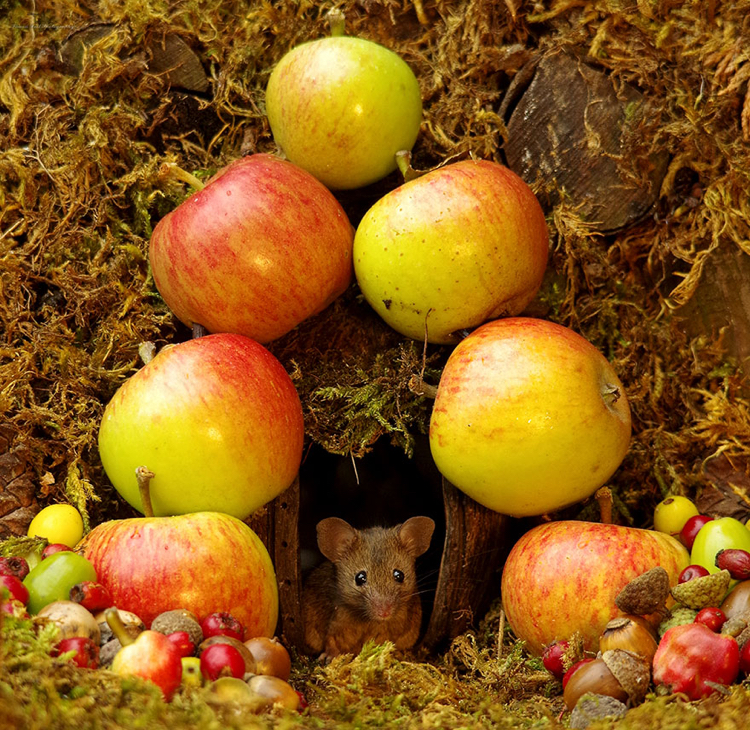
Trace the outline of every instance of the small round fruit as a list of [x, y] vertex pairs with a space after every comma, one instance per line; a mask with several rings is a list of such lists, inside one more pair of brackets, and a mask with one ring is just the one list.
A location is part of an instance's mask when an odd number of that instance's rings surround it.
[[695, 504], [688, 498], [680, 495], [673, 495], [661, 501], [656, 507], [654, 513], [654, 529], [677, 537], [688, 519], [699, 514], [699, 511]]
[[26, 559], [22, 557], [12, 556], [10, 557], [0, 557], [0, 575], [12, 575], [16, 577], [20, 580], [23, 580], [30, 570], [30, 567]]
[[702, 566], [693, 564], [694, 565], [688, 565], [680, 574], [678, 578], [678, 584], [681, 584], [697, 578], [709, 575], [709, 571]]
[[28, 529], [28, 536], [46, 538], [50, 544], [61, 543], [73, 548], [83, 537], [83, 521], [81, 515], [76, 508], [68, 504], [53, 504], [42, 509], [32, 520]]
[[706, 523], [713, 521], [714, 518], [707, 515], [698, 514], [693, 516], [688, 519], [679, 533], [679, 537], [688, 550], [692, 549], [696, 537], [698, 533]]
[[9, 592], [10, 598], [18, 601], [25, 605], [28, 603], [29, 597], [29, 591], [20, 579], [14, 575], [0, 575], [0, 590], [4, 588]]
[[200, 659], [197, 657], [191, 656], [182, 658], [182, 675], [181, 682], [182, 686], [199, 687], [203, 684], [203, 676], [201, 672]]
[[693, 622], [703, 624], [713, 631], [718, 632], [726, 621], [726, 617], [723, 611], [717, 607], [707, 607], [699, 610]]
[[45, 618], [55, 623], [59, 630], [58, 641], [68, 638], [79, 637], [90, 638], [99, 646], [101, 638], [100, 628], [93, 614], [78, 603], [67, 600], [59, 600], [46, 605], [38, 613], [39, 618]]
[[197, 653], [200, 655], [204, 650], [210, 646], [217, 644], [226, 644], [238, 650], [243, 657], [245, 664], [245, 674], [256, 674], [256, 665], [255, 658], [245, 644], [230, 636], [222, 635], [215, 635], [206, 639], [199, 645]]
[[76, 653], [69, 660], [81, 668], [97, 669], [99, 665], [99, 646], [95, 641], [90, 638], [77, 636], [64, 639], [57, 644], [54, 650], [54, 656], [58, 656], [72, 651]]
[[178, 631], [167, 635], [167, 637], [172, 644], [176, 647], [181, 658], [187, 657], [193, 655], [195, 651], [195, 644], [191, 641], [190, 636], [187, 631]]
[[96, 571], [89, 561], [83, 556], [73, 551], [65, 551], [54, 554], [43, 560], [29, 572], [23, 582], [29, 591], [28, 611], [32, 614], [36, 614], [45, 606], [53, 601], [68, 600], [71, 588], [82, 581], [97, 581]]
[[245, 659], [237, 648], [224, 643], [217, 643], [209, 646], [200, 653], [200, 669], [205, 681], [212, 681], [224, 676], [230, 676], [243, 679], [246, 669]]
[[750, 674], [750, 641], [745, 643], [740, 651], [740, 671], [746, 675]]
[[272, 638], [262, 637], [255, 637], [244, 642], [245, 646], [249, 649], [255, 660], [256, 666], [255, 673], [261, 675], [271, 675], [287, 681], [291, 672], [291, 659], [289, 653], [276, 637]]
[[219, 635], [228, 636], [241, 642], [244, 637], [244, 628], [240, 621], [227, 612], [214, 612], [205, 617], [200, 623], [204, 639]]
[[50, 543], [45, 546], [42, 551], [41, 555], [41, 559], [43, 560], [59, 552], [71, 551], [73, 549], [65, 543], [57, 542], [59, 543]]
[[542, 655], [542, 661], [546, 669], [552, 673], [558, 680], [562, 680], [566, 672], [563, 659], [566, 651], [569, 647], [569, 642], [565, 641], [555, 641], [544, 648]]

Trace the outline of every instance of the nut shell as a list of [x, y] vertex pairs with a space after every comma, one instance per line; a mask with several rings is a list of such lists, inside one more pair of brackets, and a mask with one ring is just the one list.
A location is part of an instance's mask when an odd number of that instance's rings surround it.
[[631, 706], [639, 704], [645, 699], [651, 678], [651, 660], [632, 652], [620, 649], [614, 649], [603, 652], [601, 657], [608, 668], [626, 692]]
[[658, 644], [648, 624], [637, 616], [623, 616], [611, 620], [604, 629], [599, 641], [600, 652], [616, 649], [623, 649], [637, 654], [650, 662], [657, 649]]
[[745, 613], [750, 610], [750, 579], [737, 584], [726, 597], [719, 607], [721, 608], [728, 620]]
[[671, 590], [672, 595], [677, 602], [691, 609], [700, 610], [705, 607], [720, 606], [729, 588], [731, 577], [726, 569], [721, 571], [693, 579], [681, 584], [675, 585]]
[[194, 618], [190, 612], [182, 609], [178, 609], [164, 612], [160, 614], [152, 621], [151, 630], [167, 635], [180, 631], [184, 631], [188, 633], [192, 642], [196, 647], [200, 645], [203, 640], [203, 633], [199, 622]]
[[101, 637], [100, 628], [93, 614], [78, 603], [67, 600], [60, 600], [48, 604], [39, 611], [38, 617], [47, 619], [56, 624], [59, 630], [57, 641], [61, 641], [66, 638], [83, 637], [92, 639], [97, 646], [99, 646]]
[[669, 595], [670, 590], [669, 575], [664, 568], [657, 566], [642, 574], [628, 583], [615, 598], [615, 605], [625, 614], [647, 615], [655, 612], [664, 606]]
[[572, 710], [583, 695], [591, 693], [612, 697], [624, 703], [629, 699], [628, 693], [610, 670], [603, 658], [599, 657], [580, 666], [570, 677], [565, 686], [563, 693], [563, 699], [568, 709]]

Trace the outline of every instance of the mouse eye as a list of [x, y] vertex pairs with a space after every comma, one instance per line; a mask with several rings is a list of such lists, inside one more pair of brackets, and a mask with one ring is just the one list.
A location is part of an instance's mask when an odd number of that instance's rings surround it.
[[355, 582], [357, 586], [363, 586], [367, 581], [367, 575], [366, 571], [361, 571], [356, 574], [355, 578]]
[[399, 583], [403, 583], [405, 577], [403, 572], [397, 569], [396, 568], [393, 572], [393, 576], [395, 581]]

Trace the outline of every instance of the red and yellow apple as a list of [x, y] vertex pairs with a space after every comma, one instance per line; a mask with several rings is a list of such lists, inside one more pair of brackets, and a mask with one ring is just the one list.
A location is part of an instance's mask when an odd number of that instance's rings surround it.
[[280, 60], [270, 75], [265, 97], [268, 120], [275, 140], [290, 161], [307, 170], [331, 189], [354, 189], [376, 181], [396, 169], [396, 153], [401, 150], [411, 150], [420, 129], [422, 110], [421, 93], [417, 79], [405, 61], [392, 51], [372, 41], [339, 34], [301, 44], [290, 51]]
[[109, 591], [118, 609], [132, 612], [141, 618], [148, 627], [156, 616], [165, 611], [182, 608], [192, 611], [200, 620], [216, 611], [231, 613], [245, 628], [245, 639], [255, 636], [273, 636], [278, 616], [278, 589], [274, 569], [266, 548], [258, 537], [246, 524], [231, 516], [216, 512], [199, 512], [171, 517], [146, 517], [105, 522], [94, 528], [82, 542], [84, 554], [95, 568], [99, 580]]
[[521, 537], [511, 550], [503, 569], [501, 593], [502, 603], [509, 624], [518, 638], [523, 640], [531, 653], [541, 655], [544, 647], [555, 641], [566, 640], [580, 632], [587, 650], [597, 651], [599, 638], [606, 624], [620, 613], [614, 602], [616, 596], [629, 581], [659, 565], [667, 571], [671, 585], [677, 584], [680, 572], [689, 564], [689, 553], [675, 538], [660, 532], [614, 525], [579, 521], [558, 521], [545, 523], [531, 529]]
[[469, 160], [443, 166], [406, 183], [378, 200], [365, 215], [357, 229], [354, 242], [355, 277], [366, 300], [393, 329], [413, 339], [445, 344], [459, 342], [461, 330], [473, 328], [497, 317], [519, 314], [534, 297], [542, 283], [548, 255], [548, 234], [543, 211], [528, 185], [511, 170], [494, 162]]
[[280, 362], [259, 343], [241, 335], [216, 334], [164, 348], [116, 392], [105, 409], [99, 433], [99, 450], [104, 469], [118, 492], [135, 508], [144, 512], [135, 472], [143, 464], [156, 474], [150, 485], [154, 514], [163, 515], [211, 510], [224, 512], [243, 519], [282, 492], [294, 479], [301, 461], [304, 431], [301, 404], [294, 385]]
[[456, 486], [478, 502], [495, 511], [514, 516], [538, 515], [559, 509], [590, 496], [615, 472], [628, 450], [631, 428], [630, 411], [625, 391], [612, 366], [594, 346], [569, 328], [534, 318], [506, 318], [487, 323], [465, 338], [450, 355], [442, 374], [432, 412], [429, 438], [433, 458], [440, 472]]
[[282, 336], [307, 318], [320, 311], [348, 288], [352, 278], [352, 255], [353, 229], [343, 209], [327, 188], [307, 172], [289, 162], [267, 154], [257, 154], [236, 160], [218, 172], [201, 191], [195, 193], [156, 224], [150, 242], [150, 261], [157, 289], [177, 317], [187, 325], [200, 324], [211, 332], [230, 332], [242, 334], [264, 343]]

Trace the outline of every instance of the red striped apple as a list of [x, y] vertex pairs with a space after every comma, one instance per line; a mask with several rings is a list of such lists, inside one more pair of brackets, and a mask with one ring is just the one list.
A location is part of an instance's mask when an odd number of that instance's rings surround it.
[[597, 651], [599, 638], [606, 624], [620, 613], [614, 602], [616, 596], [629, 581], [659, 565], [667, 571], [672, 586], [677, 584], [680, 572], [689, 564], [689, 554], [681, 543], [665, 533], [622, 526], [581, 521], [556, 521], [542, 524], [525, 533], [512, 548], [503, 569], [501, 596], [507, 619], [517, 637], [524, 641], [528, 650], [539, 656], [545, 647], [555, 641], [567, 640], [576, 632], [580, 633], [588, 650]]
[[217, 173], [201, 191], [195, 193], [156, 224], [150, 242], [150, 260], [157, 289], [177, 317], [187, 325], [201, 324], [209, 331], [241, 333], [263, 343], [276, 339], [321, 310], [347, 289], [352, 279], [352, 255], [353, 229], [343, 209], [328, 189], [307, 172], [289, 162], [267, 154], [257, 154], [234, 161]]
[[255, 636], [273, 636], [278, 616], [278, 591], [274, 569], [266, 548], [257, 536], [246, 524], [231, 516], [216, 512], [198, 512], [170, 517], [145, 517], [105, 522], [94, 528], [83, 541], [84, 554], [95, 568], [99, 581], [108, 589], [117, 608], [135, 613], [149, 627], [156, 616], [165, 611], [182, 608], [192, 611], [199, 620], [216, 611], [231, 613], [245, 628], [245, 639]]
[[240, 335], [218, 333], [164, 348], [117, 391], [105, 409], [99, 433], [99, 450], [104, 469], [118, 492], [136, 509], [144, 511], [135, 471], [142, 464], [155, 473], [150, 489], [155, 515], [166, 515], [210, 510], [225, 512], [242, 520], [282, 492], [293, 482], [301, 461], [304, 431], [302, 409], [295, 387], [280, 362], [259, 343]]
[[528, 185], [509, 169], [494, 162], [469, 160], [450, 164], [411, 180], [379, 199], [365, 215], [357, 229], [354, 242], [354, 263], [357, 282], [368, 303], [395, 330], [415, 340], [444, 344], [459, 342], [461, 330], [474, 328], [493, 318], [519, 314], [534, 297], [542, 282], [548, 255], [548, 235], [543, 210]]
[[513, 516], [539, 515], [573, 504], [593, 494], [617, 469], [629, 447], [631, 423], [630, 412], [624, 389], [611, 365], [592, 344], [568, 328], [540, 319], [518, 317], [497, 320], [483, 325], [463, 340], [450, 355], [442, 374], [433, 407], [429, 436], [432, 455], [440, 472], [466, 494], [490, 509]]

